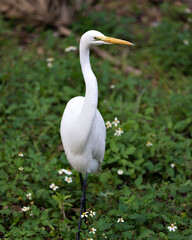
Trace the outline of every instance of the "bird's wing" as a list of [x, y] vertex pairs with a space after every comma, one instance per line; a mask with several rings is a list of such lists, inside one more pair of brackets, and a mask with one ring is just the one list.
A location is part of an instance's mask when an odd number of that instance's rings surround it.
[[105, 150], [105, 149], [106, 129], [104, 121], [99, 111], [97, 109], [96, 113], [92, 128], [91, 133], [91, 137], [92, 157], [94, 159], [101, 163], [103, 161]]

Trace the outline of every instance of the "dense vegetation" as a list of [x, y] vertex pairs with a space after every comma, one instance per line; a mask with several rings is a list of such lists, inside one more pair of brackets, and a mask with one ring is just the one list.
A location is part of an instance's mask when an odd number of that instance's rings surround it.
[[[91, 58], [94, 71], [98, 79], [99, 89], [99, 109], [106, 121], [113, 122], [116, 116], [120, 121], [119, 125], [107, 129], [106, 153], [102, 166], [102, 172], [98, 175], [89, 175], [87, 190], [87, 211], [97, 212], [95, 216], [87, 218], [87, 225], [83, 224], [81, 239], [119, 239], [146, 239], [151, 240], [160, 239], [175, 240], [192, 239], [192, 91], [192, 13], [183, 5], [176, 6], [162, 3], [159, 7], [163, 17], [159, 24], [139, 26], [136, 12], [131, 18], [116, 15], [112, 12], [99, 12], [92, 11], [86, 16], [79, 16], [71, 26], [72, 31], [80, 35], [86, 30], [96, 29], [107, 35], [124, 39], [135, 43], [135, 47], [115, 46], [101, 46], [122, 64], [115, 65], [107, 60], [98, 58], [93, 51]], [[62, 148], [59, 132], [59, 126], [64, 108], [68, 100], [77, 95], [83, 95], [85, 89], [79, 63], [78, 51], [64, 51], [70, 45], [78, 47], [78, 42], [73, 34], [65, 38], [56, 37], [51, 29], [39, 32], [28, 26], [24, 29], [19, 29], [15, 22], [1, 18], [0, 23], [0, 70], [0, 124], [0, 239], [63, 239], [68, 240], [75, 239], [78, 222], [81, 192], [79, 174], [71, 168], [72, 175], [68, 176], [65, 170], [61, 175], [58, 170], [70, 168]], [[113, 135], [119, 127], [124, 131], [120, 136]], [[168, 231], [172, 223], [177, 227], [176, 231]], [[59, 187], [55, 190], [49, 186], [53, 183]], [[95, 234], [89, 232], [92, 228], [96, 229]], [[126, 70], [129, 65], [134, 68]], [[71, 177], [71, 181], [65, 177]]]

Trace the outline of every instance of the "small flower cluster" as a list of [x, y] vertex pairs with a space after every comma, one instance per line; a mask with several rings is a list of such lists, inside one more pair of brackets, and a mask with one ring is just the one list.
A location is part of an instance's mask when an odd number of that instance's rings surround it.
[[76, 51], [77, 49], [77, 47], [75, 46], [70, 46], [66, 48], [65, 47], [65, 52], [67, 52]]
[[53, 64], [54, 58], [50, 57], [48, 58], [47, 59], [47, 66], [50, 68], [52, 68]]
[[[18, 155], [18, 156], [22, 158], [23, 156], [24, 158], [24, 154], [20, 151]], [[18, 169], [21, 171], [25, 170], [24, 169], [22, 166]]]
[[67, 183], [71, 183], [72, 182], [72, 178], [67, 176], [65, 176], [65, 180]]
[[96, 215], [96, 212], [91, 211], [89, 212], [83, 212], [81, 216], [81, 218], [85, 218], [89, 216], [93, 217], [94, 216]]
[[31, 207], [26, 207], [24, 206], [21, 210], [24, 212], [28, 211], [30, 208]]
[[120, 222], [123, 223], [124, 221], [124, 219], [122, 218], [118, 218], [117, 222], [120, 223]]
[[[68, 174], [66, 175], [71, 175], [72, 174], [71, 170], [67, 169], [61, 169], [57, 171], [59, 172], [58, 173], [61, 175], [63, 173]], [[49, 187], [55, 191], [56, 190], [60, 187], [58, 186], [56, 186], [55, 183], [52, 183]], [[65, 176], [65, 180], [67, 183], [71, 183], [72, 182], [72, 178], [67, 176]]]
[[170, 164], [171, 167], [174, 168], [175, 167], [175, 163]]
[[186, 40], [183, 40], [184, 45], [188, 46], [189, 44], [189, 40], [185, 39]]
[[[90, 216], [91, 217], [95, 216], [96, 214], [96, 212], [92, 211], [88, 212], [83, 212], [81, 216], [81, 218], [86, 218]], [[89, 232], [90, 233], [95, 234], [96, 230], [96, 228], [92, 227]], [[94, 240], [92, 238], [88, 238], [87, 240]]]
[[173, 224], [170, 224], [172, 225], [168, 227], [168, 230], [171, 231], [175, 232], [177, 228], [178, 227]]
[[27, 193], [29, 194], [26, 194], [26, 196], [30, 201], [31, 199], [31, 193]]
[[22, 152], [19, 152], [18, 156], [21, 157], [23, 157], [24, 156]]
[[101, 235], [105, 238], [106, 238], [108, 237], [104, 234]]
[[61, 175], [63, 173], [67, 174], [68, 175], [72, 175], [72, 173], [70, 169], [61, 169], [57, 172]]
[[54, 191], [58, 189], [60, 187], [56, 186], [53, 182], [49, 187], [54, 190]]
[[109, 121], [106, 122], [106, 127], [107, 129], [112, 128], [112, 125], [114, 125], [116, 129], [114, 135], [115, 136], [120, 136], [124, 133], [122, 129], [123, 128], [118, 128], [117, 130], [117, 127], [120, 122], [116, 116], [114, 120], [112, 123]]
[[120, 169], [117, 171], [118, 175], [122, 175], [123, 174], [123, 170]]
[[149, 141], [148, 140], [146, 146], [149, 147], [150, 147], [154, 145]]
[[90, 232], [88, 233], [92, 233], [95, 234], [96, 230], [95, 228], [91, 228]]
[[[63, 173], [67, 174], [68, 175], [72, 175], [72, 173], [70, 169], [61, 169], [57, 172], [61, 175]], [[72, 181], [72, 177], [65, 176], [65, 180], [67, 183], [71, 183]]]

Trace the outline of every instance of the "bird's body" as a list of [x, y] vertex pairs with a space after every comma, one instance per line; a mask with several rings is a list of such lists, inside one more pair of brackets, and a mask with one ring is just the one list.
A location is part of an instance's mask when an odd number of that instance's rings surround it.
[[[97, 108], [98, 100], [98, 91], [97, 80], [91, 68], [90, 59], [90, 47], [94, 45], [110, 44], [114, 43], [119, 44], [133, 45], [131, 43], [123, 40], [107, 37], [95, 30], [91, 30], [82, 35], [80, 42], [80, 63], [86, 87], [85, 97], [75, 97], [68, 102], [63, 114], [61, 122], [60, 132], [65, 152], [68, 160], [72, 167], [76, 169], [80, 174], [81, 183], [83, 192], [81, 202], [81, 207], [79, 223], [79, 232], [81, 225], [81, 216], [83, 209], [86, 211], [85, 202], [85, 191], [86, 187], [87, 173], [98, 173], [104, 157], [105, 149], [106, 130], [104, 121], [100, 113]], [[85, 179], [83, 182], [82, 173], [85, 173]], [[77, 240], [80, 236], [80, 232], [77, 233]]]
[[95, 113], [92, 118], [91, 125], [88, 132], [86, 131], [88, 127], [86, 120], [82, 121], [81, 116], [81, 112], [84, 104], [85, 98], [80, 96], [74, 98], [69, 101], [64, 112], [61, 124], [61, 132], [62, 140], [66, 155], [68, 160], [72, 167], [76, 169], [78, 172], [83, 173], [87, 172], [90, 173], [97, 173], [99, 170], [104, 156], [105, 148], [105, 141], [106, 133], [104, 121], [99, 111], [95, 108]]
[[80, 60], [82, 71], [84, 78], [86, 86], [86, 92], [85, 97], [76, 97], [70, 100], [67, 105], [62, 118], [60, 131], [63, 144], [67, 158], [72, 167], [74, 167], [78, 172], [83, 173], [97, 173], [99, 170], [104, 156], [105, 150], [105, 146], [106, 130], [103, 118], [97, 109], [98, 97], [98, 91], [97, 80], [91, 68], [90, 59], [90, 49], [91, 43], [95, 41], [94, 36], [99, 36], [103, 37], [104, 35], [96, 31], [92, 30], [87, 32], [81, 37], [80, 44]]

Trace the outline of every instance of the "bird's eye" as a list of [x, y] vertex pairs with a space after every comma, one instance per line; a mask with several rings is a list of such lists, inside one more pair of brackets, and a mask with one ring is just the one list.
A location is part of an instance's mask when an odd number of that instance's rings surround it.
[[94, 40], [99, 40], [99, 38], [98, 37], [94, 37]]

